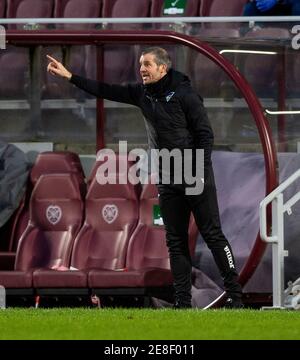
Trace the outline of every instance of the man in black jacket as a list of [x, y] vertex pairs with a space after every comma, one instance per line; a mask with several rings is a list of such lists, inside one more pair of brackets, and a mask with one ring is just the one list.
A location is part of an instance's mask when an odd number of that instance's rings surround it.
[[160, 179], [158, 186], [161, 211], [166, 231], [167, 246], [169, 250], [171, 270], [174, 278], [175, 300], [175, 308], [191, 308], [191, 274], [192, 264], [188, 244], [188, 230], [190, 214], [193, 213], [200, 232], [211, 251], [222, 276], [227, 297], [226, 307], [241, 308], [242, 304], [241, 298], [242, 294], [241, 287], [237, 281], [238, 275], [235, 268], [233, 253], [230, 246], [221, 229], [211, 158], [211, 154], [213, 143], [213, 133], [206, 114], [202, 99], [193, 89], [187, 76], [171, 68], [171, 61], [167, 52], [163, 48], [154, 47], [146, 50], [142, 53], [140, 60], [140, 72], [143, 84], [111, 85], [88, 79], [72, 74], [60, 63], [48, 55], [49, 60], [48, 71], [55, 75], [62, 76], [83, 90], [100, 98], [131, 104], [139, 107], [144, 115], [150, 147], [154, 149], [165, 149], [169, 150], [178, 149], [183, 152], [184, 149], [204, 149], [204, 189], [201, 194], [193, 195], [186, 195], [187, 184], [173, 182], [166, 184]]

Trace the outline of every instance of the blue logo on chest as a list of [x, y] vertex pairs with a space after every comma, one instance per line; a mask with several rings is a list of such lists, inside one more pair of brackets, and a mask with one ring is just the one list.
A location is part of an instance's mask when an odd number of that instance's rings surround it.
[[171, 98], [172, 98], [175, 93], [176, 92], [170, 92], [166, 97], [166, 101], [169, 102]]

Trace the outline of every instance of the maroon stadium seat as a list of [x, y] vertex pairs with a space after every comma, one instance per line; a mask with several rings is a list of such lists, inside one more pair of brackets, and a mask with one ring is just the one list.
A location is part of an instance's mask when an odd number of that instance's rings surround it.
[[[27, 49], [21, 48], [15, 48], [8, 46], [6, 50], [1, 52], [0, 57], [0, 83], [1, 81], [0, 95], [2, 99], [9, 98], [26, 98], [28, 94], [28, 89], [29, 83], [27, 77], [26, 77], [29, 71], [29, 54]], [[12, 79], [12, 73], [13, 75], [13, 82]]]
[[67, 151], [60, 151], [52, 152], [48, 151], [39, 154], [36, 159], [35, 163], [31, 171], [30, 177], [32, 183], [36, 183], [39, 177], [44, 174], [57, 173], [75, 173], [83, 179], [84, 179], [84, 173], [81, 164], [79, 156], [75, 153]]
[[[87, 0], [83, 1], [79, 0], [55, 0], [54, 17], [59, 18], [101, 18], [102, 0]], [[47, 52], [53, 55], [53, 56], [61, 61], [65, 62], [67, 68], [69, 68], [72, 72], [86, 77], [85, 71], [87, 46], [73, 46], [66, 49], [63, 55], [61, 50], [56, 47], [48, 50]], [[48, 73], [47, 78], [47, 83], [43, 91], [43, 98], [49, 98], [74, 97], [79, 98], [84, 94], [76, 88], [71, 86], [63, 79], [58, 78]], [[65, 30], [85, 30], [95, 28], [95, 24], [57, 24], [56, 27]], [[47, 60], [44, 55], [43, 59]]]
[[[87, 180], [87, 186], [88, 188], [96, 176], [99, 166], [103, 164], [107, 161], [107, 158], [105, 156], [104, 160], [98, 160], [98, 156], [93, 166], [89, 176]], [[120, 154], [116, 154], [117, 168], [116, 170], [119, 174], [120, 170], [120, 167], [119, 169], [120, 160], [121, 160], [126, 162], [121, 166], [127, 166], [127, 172], [135, 163], [135, 161], [132, 161], [128, 159], [128, 154], [122, 155]]]
[[[231, 0], [226, 2], [226, 5], [223, 0], [201, 0], [200, 12], [200, 16], [210, 17], [209, 16], [215, 17], [222, 16], [226, 17], [231, 16], [242, 16], [243, 12], [244, 5], [246, 4], [247, 0]], [[210, 28], [236, 29], [241, 25], [238, 23], [222, 23], [205, 23], [205, 27]], [[222, 36], [226, 38], [226, 33]]]
[[52, 17], [54, 4], [54, 0], [7, 0], [7, 18], [45, 18]]
[[87, 270], [92, 269], [98, 269], [115, 270], [124, 268], [127, 249], [129, 239], [137, 223], [138, 217], [138, 202], [134, 186], [130, 184], [118, 185], [107, 184], [99, 185], [95, 177], [90, 187], [86, 199], [86, 215], [85, 222], [75, 241], [72, 254], [71, 266], [80, 271], [49, 271], [39, 270], [34, 273], [34, 287], [38, 289], [38, 293], [42, 294], [44, 288], [83, 288], [87, 290]]
[[[191, 71], [191, 78], [193, 79], [195, 88], [203, 98], [212, 97], [233, 97], [237, 92], [233, 83], [222, 69], [211, 60], [201, 54], [193, 52], [189, 59], [189, 63]], [[205, 41], [212, 38], [222, 38], [226, 32], [226, 37], [232, 39], [232, 41], [239, 38], [239, 31], [235, 29], [207, 28], [200, 28], [197, 36], [200, 40]], [[233, 62], [234, 56], [231, 54], [226, 54], [226, 57]], [[227, 87], [231, 92], [227, 91]]]
[[[172, 284], [172, 276], [170, 270], [168, 250], [166, 244], [164, 226], [153, 225], [153, 206], [158, 204], [158, 196], [157, 189], [155, 185], [150, 184], [145, 186], [141, 195], [139, 222], [129, 242], [126, 260], [126, 266], [124, 271], [114, 271], [92, 270], [89, 273], [89, 285], [96, 294], [112, 294], [120, 293], [120, 288], [123, 289], [122, 294], [150, 294], [160, 296], [162, 293], [162, 286], [168, 290]], [[198, 231], [193, 220], [191, 219], [189, 233], [190, 235], [189, 242], [191, 254], [194, 254], [196, 240]]]
[[[203, 97], [232, 97], [235, 90], [232, 81], [228, 79], [224, 72], [210, 60], [202, 55], [192, 56], [191, 64], [192, 76], [195, 80], [196, 87]], [[200, 16], [241, 16], [243, 11], [243, 7], [247, 0], [237, 0], [227, 1], [226, 4], [220, 0], [201, 0], [200, 9]], [[211, 23], [213, 24], [204, 23], [204, 27], [198, 29], [197, 36], [200, 40], [204, 40], [214, 38], [230, 38], [234, 39], [239, 37], [239, 32], [236, 26], [229, 23]], [[227, 91], [228, 85], [229, 83], [230, 93]], [[223, 94], [224, 90], [227, 94]], [[233, 56], [229, 59], [232, 60]]]
[[125, 267], [125, 258], [127, 249], [128, 241], [137, 224], [138, 216], [138, 200], [136, 195], [135, 186], [131, 184], [111, 184], [99, 185], [95, 177], [91, 185], [86, 198], [86, 219], [85, 224], [77, 238], [72, 256], [72, 265], [77, 268], [84, 269], [98, 268], [109, 269], [117, 269]]
[[[195, 17], [199, 16], [200, 8], [200, 4], [201, 0], [191, 0], [186, 2], [186, 6], [184, 12], [184, 14], [168, 15], [163, 14], [164, 8], [164, 0], [153, 0], [151, 8], [151, 17], [166, 17], [170, 16], [173, 17], [180, 16], [191, 17]], [[179, 46], [169, 45], [162, 46], [167, 50], [170, 56], [172, 61], [173, 67], [177, 68], [177, 63], [180, 63], [180, 61], [185, 55], [181, 52], [186, 50], [189, 54], [189, 49], [183, 48]], [[159, 30], [176, 31], [176, 25], [174, 28], [174, 24], [168, 24], [164, 23], [162, 24], [155, 24], [154, 28]], [[190, 29], [188, 24], [185, 30], [186, 33], [189, 33]]]
[[244, 5], [246, 4], [248, 0], [233, 0], [227, 1], [225, 5], [223, 0], [201, 0], [200, 13], [201, 16], [242, 16], [243, 12]]
[[[8, 47], [5, 52], [2, 53], [0, 57], [0, 80], [1, 84], [0, 95], [5, 98], [21, 98], [27, 96], [29, 84], [30, 60], [28, 48], [22, 48]], [[51, 18], [53, 14], [54, 0], [45, 0], [41, 1], [35, 0], [7, 0], [6, 18], [43, 18], [41, 17]], [[24, 25], [9, 25], [9, 29], [23, 29]], [[14, 81], [10, 81], [13, 73]]]
[[[150, 12], [151, 0], [103, 0], [103, 14], [102, 12], [104, 18], [109, 17], [129, 18], [130, 17], [145, 17], [149, 16]], [[128, 25], [123, 25], [113, 26], [119, 29], [119, 26], [128, 29]], [[130, 25], [135, 29], [136, 25]]]
[[3, 18], [5, 17], [6, 3], [6, 1], [4, 0], [0, 2], [0, 17]]
[[286, 74], [286, 85], [288, 96], [292, 98], [299, 98], [300, 92], [300, 56], [299, 51], [292, 51], [291, 53], [287, 53], [286, 58], [287, 65], [286, 68], [287, 73]]
[[[276, 96], [278, 88], [278, 73], [279, 65], [278, 56], [274, 55], [239, 54], [239, 59], [238, 61], [241, 71], [258, 96], [265, 97], [272, 97]], [[267, 48], [258, 48], [256, 42], [262, 39], [267, 40], [281, 39], [286, 41], [290, 39], [290, 33], [288, 29], [272, 28], [267, 28], [255, 29], [248, 32], [245, 36], [249, 45], [248, 48], [258, 50], [270, 50]], [[254, 46], [250, 47], [253, 40]]]
[[19, 211], [16, 217], [10, 239], [10, 251], [16, 251], [18, 241], [28, 225], [29, 215], [29, 203], [32, 190], [37, 182], [41, 175], [50, 174], [73, 174], [74, 178], [77, 182], [82, 198], [85, 198], [86, 188], [83, 171], [78, 154], [70, 152], [44, 152], [39, 154], [31, 171], [25, 197], [19, 208]]
[[[54, 17], [59, 18], [92, 18], [101, 17], [102, 0], [84, 0], [86, 1], [78, 0], [55, 0], [55, 4]], [[64, 24], [63, 27], [65, 29], [79, 29], [79, 25], [73, 24]], [[80, 28], [84, 27], [84, 29], [94, 27], [94, 24], [85, 24], [80, 26]]]
[[[124, 45], [116, 46], [107, 45], [103, 48], [105, 49], [104, 56], [104, 80], [111, 83], [119, 83], [131, 81], [135, 79], [136, 73], [135, 68], [136, 64], [135, 60], [136, 56], [133, 46]], [[150, 16], [150, 10], [151, 0], [103, 0], [103, 8], [102, 17], [106, 18], [135, 17], [146, 17]], [[141, 24], [114, 24], [109, 26], [110, 29], [120, 30], [124, 29], [131, 30], [136, 30], [144, 28]], [[95, 64], [94, 60], [93, 64]]]
[[50, 268], [54, 266], [69, 266], [72, 246], [82, 224], [83, 216], [83, 204], [79, 190], [77, 181], [72, 174], [52, 174], [50, 175], [42, 175], [39, 179], [33, 191], [30, 202], [30, 218], [29, 223], [19, 242], [17, 252], [15, 264], [15, 271], [4, 271], [0, 272], [0, 283], [6, 288], [30, 288], [32, 285], [32, 270], [39, 268]]

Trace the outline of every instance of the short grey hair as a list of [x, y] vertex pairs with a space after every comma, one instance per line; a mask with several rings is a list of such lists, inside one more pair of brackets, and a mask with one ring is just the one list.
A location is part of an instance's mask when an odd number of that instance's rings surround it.
[[142, 55], [149, 54], [153, 54], [155, 57], [155, 62], [158, 66], [159, 65], [165, 64], [167, 67], [167, 72], [172, 66], [172, 62], [170, 56], [167, 51], [163, 48], [157, 47], [148, 47], [150, 48], [146, 48], [142, 53]]

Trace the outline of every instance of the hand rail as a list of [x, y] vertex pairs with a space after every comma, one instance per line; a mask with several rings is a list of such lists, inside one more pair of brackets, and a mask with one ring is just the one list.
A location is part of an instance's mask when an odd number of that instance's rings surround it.
[[[260, 233], [261, 239], [267, 243], [272, 243], [272, 267], [273, 289], [273, 306], [270, 308], [277, 308], [284, 309], [284, 257], [288, 256], [288, 252], [284, 250], [284, 213], [286, 212], [290, 215], [292, 214], [291, 207], [300, 200], [300, 191], [293, 196], [284, 205], [283, 198], [283, 191], [285, 190], [298, 179], [300, 178], [300, 169], [299, 169], [262, 200], [260, 204]], [[272, 234], [270, 237], [267, 232], [267, 206], [272, 203]]]
[[52, 24], [71, 24], [78, 23], [82, 24], [101, 23], [121, 24], [128, 23], [132, 24], [133, 23], [226, 23], [230, 22], [234, 23], [257, 22], [300, 22], [300, 16], [227, 16], [215, 16], [217, 17], [209, 16], [204, 17], [198, 16], [200, 17], [146, 17], [124, 18], [25, 18], [19, 19], [21, 18], [0, 19], [0, 24], [24, 24], [29, 23]]
[[[292, 175], [282, 183], [274, 190], [260, 202], [260, 236], [263, 241], [271, 243], [278, 242], [278, 235], [270, 236], [267, 235], [267, 205], [277, 198], [280, 194], [300, 177], [300, 168]], [[282, 215], [290, 210], [293, 205], [300, 199], [300, 193], [298, 193], [293, 197], [283, 206], [282, 211]]]

